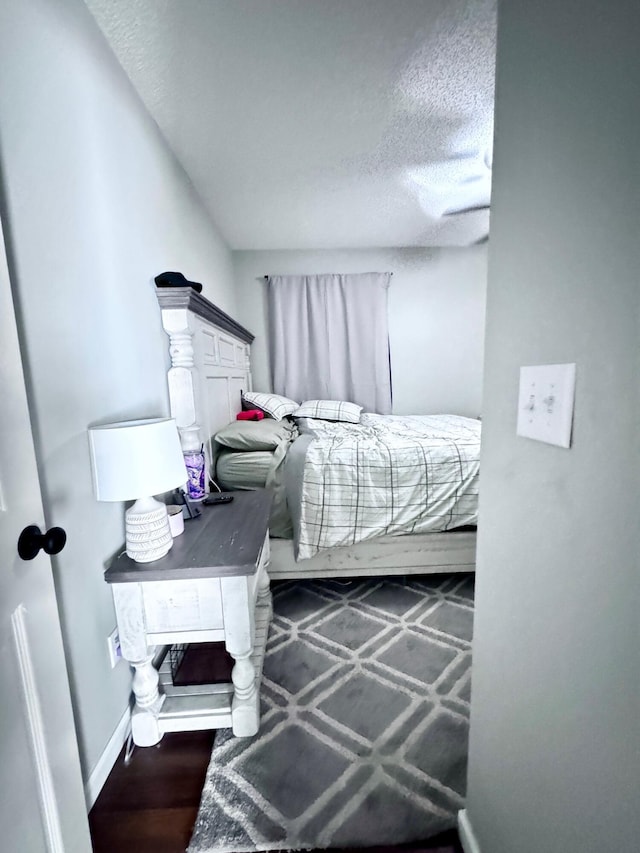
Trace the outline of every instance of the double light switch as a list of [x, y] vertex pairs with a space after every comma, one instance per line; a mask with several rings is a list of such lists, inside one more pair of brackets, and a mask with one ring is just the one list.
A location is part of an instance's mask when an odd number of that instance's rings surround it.
[[520, 367], [520, 377], [517, 426], [517, 435], [568, 448], [570, 447], [573, 415], [576, 368], [576, 364], [553, 364]]

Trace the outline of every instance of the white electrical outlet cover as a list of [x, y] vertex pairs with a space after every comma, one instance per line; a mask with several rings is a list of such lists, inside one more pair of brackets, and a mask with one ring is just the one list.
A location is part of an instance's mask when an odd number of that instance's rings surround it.
[[518, 402], [517, 435], [560, 446], [566, 448], [570, 448], [573, 414], [576, 368], [576, 364], [554, 364], [552, 365], [524, 366], [520, 368], [520, 381]]
[[114, 668], [122, 658], [118, 628], [115, 628], [107, 639], [107, 646], [111, 668]]

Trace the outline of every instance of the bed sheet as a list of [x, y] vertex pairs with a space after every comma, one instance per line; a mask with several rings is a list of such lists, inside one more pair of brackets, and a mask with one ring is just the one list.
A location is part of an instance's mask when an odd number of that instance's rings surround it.
[[477, 511], [481, 423], [477, 420], [453, 415], [417, 416], [388, 416], [364, 414], [357, 425], [314, 421], [309, 424], [309, 433], [297, 439], [288, 455], [286, 479], [289, 509], [293, 520], [296, 559], [306, 559], [326, 548], [353, 544], [380, 536], [445, 531], [477, 522]]
[[266, 488], [272, 493], [272, 500], [269, 524], [269, 532], [272, 537], [290, 539], [294, 536], [287, 504], [284, 481], [285, 459], [290, 443], [284, 442], [272, 451], [236, 451], [224, 450], [218, 454], [216, 462], [216, 481], [222, 489], [227, 491]]

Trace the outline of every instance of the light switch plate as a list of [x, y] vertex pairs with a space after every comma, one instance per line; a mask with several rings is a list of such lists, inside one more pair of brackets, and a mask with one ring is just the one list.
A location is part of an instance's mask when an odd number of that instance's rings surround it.
[[517, 431], [518, 435], [567, 448], [570, 448], [573, 414], [576, 368], [576, 364], [553, 364], [520, 367], [520, 380], [518, 406]]

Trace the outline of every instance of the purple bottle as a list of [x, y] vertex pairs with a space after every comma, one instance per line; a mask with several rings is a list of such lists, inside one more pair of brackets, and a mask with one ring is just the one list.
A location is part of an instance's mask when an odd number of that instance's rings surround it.
[[188, 476], [187, 485], [187, 497], [191, 500], [200, 500], [204, 498], [205, 494], [205, 455], [202, 446], [199, 451], [185, 451], [183, 454]]

